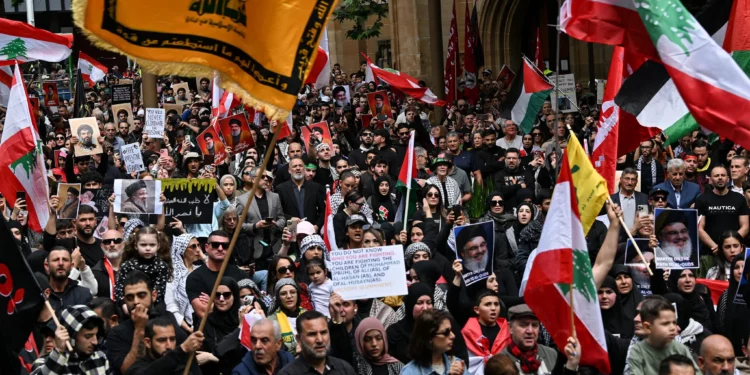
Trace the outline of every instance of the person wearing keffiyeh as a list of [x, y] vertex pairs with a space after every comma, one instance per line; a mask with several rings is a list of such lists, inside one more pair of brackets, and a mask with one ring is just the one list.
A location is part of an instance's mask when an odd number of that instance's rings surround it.
[[[103, 333], [104, 324], [101, 318], [91, 309], [84, 305], [76, 305], [67, 308], [61, 312], [61, 326], [57, 328], [55, 335], [55, 347], [48, 356], [40, 358], [35, 362], [35, 368], [32, 374], [37, 375], [77, 374], [94, 375], [104, 375], [109, 374], [109, 363], [105, 354], [98, 349], [98, 335]], [[69, 352], [66, 346], [67, 341], [74, 350]]]

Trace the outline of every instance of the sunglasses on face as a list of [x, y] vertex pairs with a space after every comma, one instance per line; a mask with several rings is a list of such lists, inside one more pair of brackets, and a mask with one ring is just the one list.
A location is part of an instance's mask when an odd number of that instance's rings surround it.
[[216, 294], [216, 298], [222, 298], [226, 300], [233, 296], [231, 291], [229, 292], [217, 292]]
[[289, 266], [284, 266], [277, 269], [277, 273], [282, 274], [291, 273], [295, 271], [295, 267], [291, 265]]
[[59, 140], [63, 140], [66, 138], [63, 136], [56, 136], [55, 139]]
[[667, 201], [667, 197], [661, 196], [657, 196], [652, 198], [654, 201], [661, 202]]
[[427, 197], [432, 198], [439, 198], [439, 193], [429, 192], [431, 193], [427, 193]]
[[190, 249], [195, 249], [199, 247], [199, 244], [191, 244], [186, 247]]
[[501, 206], [503, 205], [503, 201], [501, 200], [492, 200], [491, 202], [492, 206]]
[[373, 135], [373, 133], [363, 133], [362, 136], [365, 137], [372, 137]]
[[123, 238], [114, 238], [112, 239], [104, 239], [103, 238], [102, 243], [106, 245], [115, 244], [120, 244], [123, 242]]
[[215, 249], [219, 249], [220, 247], [224, 249], [227, 249], [229, 245], [229, 242], [209, 242], [210, 246]]

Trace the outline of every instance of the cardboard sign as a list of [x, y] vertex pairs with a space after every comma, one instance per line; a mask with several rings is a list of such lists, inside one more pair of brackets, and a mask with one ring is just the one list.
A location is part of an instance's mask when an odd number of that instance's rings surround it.
[[743, 256], [744, 262], [741, 274], [739, 287], [733, 301], [736, 304], [747, 305], [743, 295], [743, 294], [739, 291], [745, 289], [747, 284], [750, 279], [750, 268], [747, 264], [750, 259], [750, 248], [746, 248], [745, 252], [736, 255], [735, 257], [739, 257]]
[[122, 146], [120, 150], [122, 159], [125, 164], [127, 173], [130, 174], [134, 172], [140, 172], [145, 170], [145, 168], [140, 150], [140, 146], [136, 143], [133, 143]]
[[334, 292], [339, 294], [345, 300], [357, 300], [390, 296], [406, 295], [408, 293], [405, 276], [404, 251], [401, 245], [356, 249], [338, 250], [330, 252], [330, 269], [333, 276]]
[[199, 134], [195, 140], [203, 155], [207, 155], [213, 156], [214, 160], [213, 165], [219, 165], [227, 156], [225, 147], [213, 126], [209, 126], [200, 134]]
[[164, 118], [171, 113], [172, 113], [176, 114], [179, 118], [183, 113], [182, 109], [184, 107], [180, 104], [163, 104], [163, 108], [165, 111], [165, 116]]
[[125, 84], [121, 84], [119, 85], [115, 85], [111, 87], [112, 99], [112, 104], [132, 104], [132, 86]]
[[223, 118], [217, 122], [226, 145], [231, 148], [233, 154], [243, 152], [255, 145], [250, 129], [244, 114], [240, 113], [229, 117]]
[[114, 121], [117, 125], [121, 122], [127, 122], [129, 125], [129, 131], [132, 132], [134, 128], [132, 108], [131, 104], [127, 103], [128, 104], [120, 104], [112, 105], [111, 109], [114, 117]]
[[42, 85], [43, 89], [44, 101], [45, 106], [50, 107], [56, 107], [60, 105], [58, 91], [56, 83], [52, 82], [44, 82]]
[[187, 82], [183, 82], [178, 84], [175, 84], [171, 86], [174, 92], [175, 102], [180, 105], [192, 103], [192, 100]]
[[29, 98], [29, 100], [31, 104], [32, 110], [32, 114], [33, 112], [34, 116], [38, 116], [39, 112], [40, 104], [39, 98], [33, 97], [35, 98]]
[[327, 122], [323, 121], [307, 126], [303, 126], [300, 128], [301, 132], [301, 136], [305, 144], [306, 149], [308, 153], [312, 152], [319, 143], [327, 143], [331, 151], [333, 149], [333, 145], [328, 124]]
[[150, 138], [163, 138], [165, 124], [166, 112], [164, 108], [146, 108], [145, 114], [146, 118], [145, 124], [144, 131], [148, 136]]
[[654, 250], [656, 269], [672, 269], [672, 273], [677, 269], [700, 269], [700, 245], [698, 235], [698, 212], [694, 209], [666, 209], [656, 208], [654, 215], [655, 229], [654, 233], [660, 245]]
[[100, 134], [96, 118], [92, 117], [87, 117], [85, 118], [78, 118], [70, 119], [69, 122], [71, 129], [71, 133], [78, 137], [78, 142], [74, 147], [76, 156], [94, 155], [103, 153], [103, 149], [98, 140]]
[[[577, 105], [577, 101], [575, 89], [575, 79], [574, 74], [564, 74], [559, 76], [559, 90], [567, 96], [567, 100], [564, 96], [558, 94], [558, 90], [553, 90], [550, 95], [553, 110], [557, 111], [558, 109], [563, 113], [576, 112], [577, 110], [574, 104]], [[549, 81], [554, 85], [557, 79], [554, 74], [549, 77]]]
[[163, 193], [166, 198], [164, 205], [164, 212], [167, 217], [174, 217], [179, 219], [184, 224], [211, 224], [213, 215], [213, 204], [215, 200], [213, 195], [217, 182], [213, 179], [161, 179]]
[[161, 214], [163, 209], [160, 199], [161, 191], [161, 180], [124, 180], [118, 179], [114, 181], [115, 198], [114, 207], [116, 213], [153, 214]]
[[509, 90], [516, 75], [507, 65], [503, 65], [496, 80], [502, 84], [502, 89]]
[[368, 102], [370, 109], [370, 113], [376, 118], [382, 121], [386, 119], [384, 117], [390, 118], [394, 118], [392, 112], [388, 95], [385, 91], [376, 91], [378, 92], [368, 93], [367, 96]]

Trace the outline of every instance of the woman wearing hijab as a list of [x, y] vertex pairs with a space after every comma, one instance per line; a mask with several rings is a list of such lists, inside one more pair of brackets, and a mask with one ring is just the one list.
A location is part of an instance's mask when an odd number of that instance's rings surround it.
[[[750, 322], [748, 318], [750, 315], [750, 308], [745, 304], [740, 304], [734, 303], [735, 296], [737, 295], [739, 290], [740, 297], [744, 296], [744, 302], [750, 300], [749, 288], [739, 288], [744, 264], [745, 260], [743, 256], [736, 256], [731, 264], [731, 276], [729, 280], [729, 288], [723, 292], [720, 298], [717, 311], [718, 317], [716, 331], [729, 339], [733, 346], [736, 353], [743, 353], [743, 343], [747, 344], [745, 341], [750, 334]], [[747, 277], [748, 273], [747, 271], [744, 276]]]
[[165, 302], [167, 306], [167, 310], [175, 316], [175, 319], [186, 332], [193, 332], [193, 309], [186, 293], [186, 281], [188, 274], [198, 267], [193, 265], [194, 262], [201, 260], [203, 255], [200, 246], [199, 242], [194, 235], [188, 233], [174, 237], [171, 249], [171, 253], [173, 264], [173, 274], [172, 281], [167, 283], [165, 298]]
[[598, 290], [598, 296], [602, 320], [605, 330], [616, 336], [627, 339], [632, 337], [634, 333], [634, 325], [633, 320], [627, 321], [623, 313], [621, 304], [618, 300], [617, 287], [615, 279], [607, 275]]
[[201, 367], [202, 374], [228, 374], [242, 359], [246, 351], [239, 341], [240, 322], [239, 313], [241, 302], [237, 281], [229, 277], [223, 277], [218, 287], [212, 312], [208, 315], [204, 333], [205, 337], [201, 350], [213, 354], [214, 360], [210, 360]]
[[694, 271], [689, 269], [678, 270], [677, 268], [670, 273], [668, 281], [668, 287], [670, 292], [680, 294], [691, 306], [691, 317], [706, 328], [710, 330], [712, 321], [713, 303], [710, 298], [706, 299], [698, 291], [699, 286], [696, 282], [696, 277]]
[[423, 283], [433, 289], [433, 293], [432, 293], [434, 309], [439, 310], [445, 310], [447, 286], [444, 279], [439, 284], [438, 282], [441, 278], [441, 269], [437, 262], [430, 260], [425, 260], [413, 264], [409, 272], [413, 282]]
[[411, 360], [408, 354], [408, 346], [415, 320], [422, 312], [433, 309], [433, 292], [429, 286], [424, 283], [415, 283], [410, 286], [404, 303], [405, 309], [405, 316], [403, 320], [389, 327], [386, 331], [388, 339], [388, 353], [403, 363], [407, 363]]
[[397, 207], [395, 206], [390, 192], [391, 186], [390, 178], [386, 175], [377, 177], [374, 184], [375, 192], [367, 200], [368, 205], [372, 208], [373, 212], [374, 220], [380, 223], [385, 222], [394, 222], [396, 219], [396, 215]]
[[355, 368], [358, 374], [365, 375], [399, 375], [404, 364], [388, 353], [388, 338], [385, 329], [380, 321], [376, 318], [368, 317], [360, 322], [354, 333], [356, 349], [354, 353]]
[[286, 348], [292, 355], [297, 355], [296, 350], [297, 344], [293, 328], [295, 326], [297, 317], [306, 310], [300, 306], [300, 290], [296, 282], [290, 278], [285, 278], [277, 281], [274, 286], [275, 300], [269, 318], [278, 322], [281, 329], [282, 340]]
[[610, 271], [610, 275], [614, 278], [617, 287], [616, 291], [618, 301], [622, 309], [622, 314], [626, 322], [632, 322], [637, 314], [637, 305], [643, 300], [643, 296], [633, 281], [630, 267], [620, 264], [615, 264]]

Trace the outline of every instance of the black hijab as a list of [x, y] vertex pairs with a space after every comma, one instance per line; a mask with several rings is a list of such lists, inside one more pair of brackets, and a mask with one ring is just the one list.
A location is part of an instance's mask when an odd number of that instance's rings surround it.
[[720, 321], [723, 323], [723, 332], [718, 332], [723, 334], [729, 339], [733, 346], [736, 353], [742, 353], [742, 348], [747, 339], [750, 334], [750, 320], [747, 319], [750, 315], [750, 308], [746, 305], [737, 304], [733, 302], [739, 290], [739, 294], [744, 296], [746, 304], [750, 293], [748, 293], [746, 284], [743, 289], [739, 287], [739, 283], [733, 279], [733, 271], [738, 261], [745, 259], [742, 253], [734, 257], [730, 268], [731, 272], [729, 280], [729, 287], [726, 292], [726, 300], [720, 303], [718, 312]]
[[629, 322], [633, 322], [635, 317], [637, 314], [637, 305], [643, 300], [643, 296], [635, 283], [635, 280], [633, 279], [630, 267], [621, 264], [617, 264], [612, 267], [610, 274], [616, 281], [617, 276], [623, 274], [631, 278], [632, 287], [630, 292], [626, 294], [621, 294], [618, 289], [614, 289], [618, 295], [618, 301], [622, 308], [622, 313], [625, 319]]
[[671, 272], [668, 280], [668, 284], [670, 292], [677, 293], [685, 299], [687, 303], [691, 305], [691, 317], [705, 327], [710, 327], [710, 315], [708, 309], [699, 292], [697, 283], [692, 292], [688, 293], [681, 291], [678, 287], [678, 281], [683, 271], [690, 271], [695, 275], [694, 271], [690, 270], [682, 270], [678, 269]]
[[432, 260], [425, 260], [414, 263], [411, 268], [413, 268], [419, 279], [419, 283], [424, 284], [433, 290], [436, 286], [437, 282], [441, 276], [440, 267], [436, 261]]
[[[396, 217], [396, 213], [397, 209], [391, 200], [390, 191], [383, 196], [380, 192], [379, 187], [382, 182], [388, 182], [390, 188], [392, 183], [389, 177], [386, 175], [384, 176], [380, 176], [375, 180], [374, 187], [375, 192], [371, 197], [370, 203], [376, 219], [379, 222], [393, 222]], [[381, 206], [385, 210], [381, 213]]]
[[213, 336], [214, 341], [214, 345], [226, 336], [234, 331], [239, 325], [239, 319], [238, 314], [241, 302], [239, 292], [239, 288], [237, 282], [231, 278], [226, 276], [221, 279], [220, 284], [228, 287], [233, 296], [233, 303], [229, 310], [221, 312], [214, 303], [212, 312], [208, 316], [207, 324], [211, 327], [207, 331], [207, 335]]
[[608, 310], [601, 309], [602, 320], [605, 329], [611, 333], [620, 335], [621, 338], [631, 338], [634, 333], [634, 324], [632, 319], [628, 321], [623, 313], [623, 309], [620, 303], [615, 279], [610, 276], [606, 276], [600, 288], [611, 288], [616, 294], [618, 299]]

